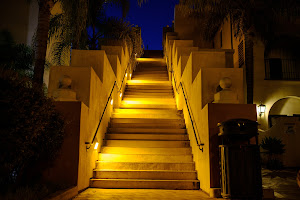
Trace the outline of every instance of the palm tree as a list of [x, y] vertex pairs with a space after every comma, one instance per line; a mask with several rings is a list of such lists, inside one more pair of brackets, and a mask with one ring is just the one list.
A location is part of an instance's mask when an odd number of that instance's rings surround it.
[[50, 12], [55, 2], [52, 0], [38, 0], [39, 9], [38, 18], [38, 23], [36, 35], [36, 54], [35, 59], [34, 76], [34, 80], [39, 87], [42, 88], [43, 83], [43, 79], [45, 60], [47, 47], [47, 43], [49, 26], [50, 17], [51, 13]]
[[[98, 42], [100, 38], [104, 37], [104, 33], [110, 23], [105, 16], [105, 10], [109, 4], [113, 4], [118, 6], [122, 8], [123, 13], [123, 17], [125, 17], [129, 9], [129, 0], [87, 0], [87, 6], [86, 19], [85, 24], [82, 24], [81, 33], [77, 36], [73, 34], [79, 29], [74, 22], [73, 24], [74, 12], [70, 13], [65, 12], [51, 16], [49, 34], [50, 38], [54, 37], [57, 39], [51, 49], [53, 55], [54, 60], [52, 62], [58, 65], [62, 65], [64, 60], [69, 57], [70, 47], [78, 49], [98, 49]], [[76, 41], [73, 40], [76, 39]]]
[[46, 53], [47, 49], [47, 44], [49, 28], [50, 21], [51, 11], [55, 3], [60, 2], [64, 11], [70, 19], [70, 22], [74, 28], [73, 31], [73, 36], [74, 48], [78, 47], [79, 40], [82, 30], [85, 26], [82, 25], [85, 24], [86, 20], [87, 0], [37, 0], [39, 8], [38, 19], [38, 23], [36, 35], [36, 51], [34, 73], [34, 80], [37, 85], [42, 89]]
[[37, 0], [39, 5], [38, 24], [36, 36], [36, 55], [34, 73], [34, 80], [41, 88], [43, 84], [43, 79], [45, 60], [47, 48], [47, 44], [51, 14], [51, 10], [56, 2], [60, 2], [63, 10], [65, 19], [67, 22], [69, 30], [69, 39], [71, 42], [73, 48], [78, 49], [80, 46], [80, 41], [82, 34], [83, 30], [85, 30], [88, 24], [95, 26], [97, 16], [100, 10], [103, 9], [103, 5], [106, 3], [112, 3], [117, 4], [122, 6], [124, 13], [128, 12], [129, 6], [129, 0], [108, 0], [110, 1], [102, 0]]

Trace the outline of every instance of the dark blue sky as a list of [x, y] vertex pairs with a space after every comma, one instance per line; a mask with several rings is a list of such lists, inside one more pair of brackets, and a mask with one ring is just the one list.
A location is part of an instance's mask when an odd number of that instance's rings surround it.
[[[148, 49], [153, 50], [162, 50], [162, 28], [167, 25], [171, 26], [172, 22], [174, 19], [174, 7], [180, 0], [149, 0], [141, 5], [141, 7], [138, 5], [137, 0], [130, 0], [130, 9], [126, 19], [128, 21], [132, 24], [137, 25], [141, 28], [142, 33], [142, 37], [144, 44], [146, 50], [148, 44]], [[113, 7], [108, 9], [107, 14], [110, 16], [121, 16], [121, 9]]]

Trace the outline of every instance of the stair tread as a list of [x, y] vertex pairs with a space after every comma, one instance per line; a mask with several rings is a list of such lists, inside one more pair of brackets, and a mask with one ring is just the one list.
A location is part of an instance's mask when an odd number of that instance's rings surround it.
[[163, 179], [103, 179], [91, 178], [93, 179], [89, 179], [93, 181], [96, 180], [100, 180], [105, 181], [103, 180], [116, 181], [140, 181], [151, 182], [155, 181], [164, 182], [171, 182], [169, 181], [178, 182], [198, 182], [200, 181], [195, 179], [191, 180], [185, 180], [169, 179], [171, 180]]
[[119, 170], [113, 169], [115, 170], [103, 169], [96, 169], [98, 168], [94, 169], [94, 171], [109, 172], [120, 172], [118, 171], [125, 172], [159, 172], [166, 173], [173, 172], [180, 173], [191, 172], [193, 173], [198, 172], [196, 170], [186, 171], [169, 170], [129, 170], [119, 169], [121, 170], [117, 169]]
[[97, 160], [96, 162], [101, 163], [123, 163], [121, 164], [128, 163], [130, 164], [137, 163], [141, 164], [140, 163], [142, 164], [145, 163], [150, 164], [148, 163], [159, 164], [194, 164], [193, 160], [192, 162], [183, 162], [185, 163], [179, 162], [163, 162], [165, 163], [159, 162], [152, 162], [154, 161], [150, 162], [125, 162], [127, 161], [123, 162], [117, 161], [118, 162], [108, 161]]

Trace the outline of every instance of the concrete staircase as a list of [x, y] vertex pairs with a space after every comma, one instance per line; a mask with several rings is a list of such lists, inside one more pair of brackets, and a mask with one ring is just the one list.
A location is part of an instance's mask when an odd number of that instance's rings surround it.
[[104, 143], [99, 155], [94, 172], [94, 176], [91, 180], [91, 187], [108, 188], [129, 188], [174, 189], [199, 189], [199, 183], [195, 169], [188, 137], [186, 133], [185, 125], [183, 117], [176, 107], [171, 84], [168, 78], [167, 70], [163, 59], [152, 58], [148, 59], [143, 58], [133, 75], [132, 80], [128, 81], [122, 102], [120, 108], [114, 110]]

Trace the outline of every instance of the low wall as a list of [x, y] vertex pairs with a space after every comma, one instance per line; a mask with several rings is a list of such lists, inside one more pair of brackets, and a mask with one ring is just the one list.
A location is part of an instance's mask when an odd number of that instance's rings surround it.
[[[132, 68], [130, 65], [130, 55], [126, 45], [124, 47], [109, 47], [107, 51], [113, 54], [107, 55], [104, 50], [95, 51], [83, 50], [76, 50], [72, 51], [72, 57], [71, 66], [57, 66], [51, 67], [50, 72], [48, 95], [51, 98], [61, 85], [60, 80], [63, 76], [68, 76], [73, 80], [70, 86], [72, 91], [76, 93], [76, 98], [71, 101], [66, 101], [62, 98], [58, 98], [56, 103], [58, 111], [64, 116], [67, 125], [65, 130], [66, 134], [60, 156], [54, 163], [53, 167], [49, 169], [45, 172], [45, 177], [49, 180], [58, 184], [65, 184], [77, 186], [78, 191], [88, 188], [90, 179], [93, 175], [93, 170], [98, 159], [98, 154], [103, 142], [113, 108], [118, 108], [121, 99], [119, 95], [124, 91], [127, 79], [131, 77], [124, 75], [132, 73]], [[97, 130], [97, 134], [93, 144], [85, 144], [92, 141]], [[97, 141], [99, 144], [98, 148], [94, 150], [94, 145]], [[99, 122], [103, 111], [104, 114], [100, 125]], [[118, 52], [110, 51], [117, 48]], [[110, 104], [113, 99], [113, 105]], [[120, 54], [122, 58], [119, 58]]]
[[[217, 123], [236, 118], [243, 118], [256, 121], [256, 106], [252, 104], [241, 104], [244, 102], [243, 95], [243, 70], [238, 68], [233, 68], [233, 50], [198, 49], [191, 47], [182, 50], [178, 36], [175, 41], [173, 34], [166, 34], [166, 52], [164, 53], [169, 71], [174, 71], [170, 74], [178, 109], [183, 111], [188, 134], [193, 153], [193, 156], [198, 174], [198, 179], [200, 182], [200, 188], [204, 191], [211, 194], [211, 190], [215, 188], [220, 188], [219, 147], [218, 135], [219, 131]], [[225, 77], [229, 77], [232, 81], [231, 91], [236, 94], [239, 104], [229, 104], [212, 103], [220, 80]], [[182, 42], [188, 46], [190, 42]], [[199, 148], [200, 143], [204, 145]], [[194, 125], [193, 129], [192, 120]], [[175, 44], [178, 44], [176, 48]], [[178, 61], [178, 63], [172, 63]]]

